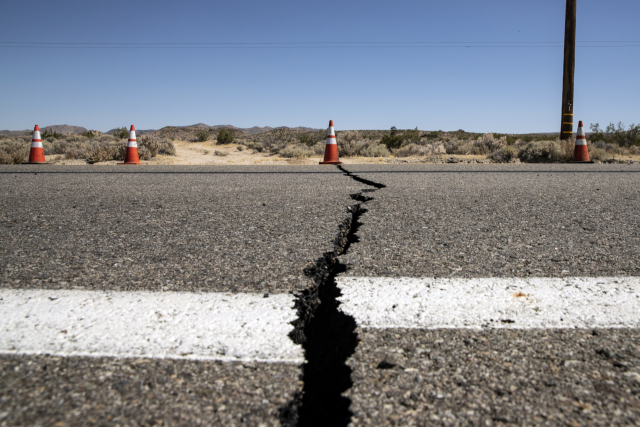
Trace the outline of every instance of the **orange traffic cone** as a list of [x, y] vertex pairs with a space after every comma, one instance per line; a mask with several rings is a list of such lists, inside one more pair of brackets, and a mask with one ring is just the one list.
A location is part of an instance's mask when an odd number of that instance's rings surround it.
[[574, 154], [572, 162], [590, 162], [588, 150], [586, 143], [586, 138], [585, 133], [583, 127], [583, 122], [579, 120], [575, 145]]
[[46, 163], [39, 129], [39, 125], [35, 125], [32, 140], [28, 164], [42, 164]]
[[128, 142], [125, 155], [124, 163], [119, 163], [120, 165], [124, 164], [125, 165], [139, 165], [140, 163], [139, 158], [136, 138], [134, 125], [131, 125]]
[[332, 120], [330, 120], [327, 137], [325, 148], [324, 162], [319, 162], [319, 164], [327, 164], [338, 165], [343, 163], [339, 159], [335, 133]]

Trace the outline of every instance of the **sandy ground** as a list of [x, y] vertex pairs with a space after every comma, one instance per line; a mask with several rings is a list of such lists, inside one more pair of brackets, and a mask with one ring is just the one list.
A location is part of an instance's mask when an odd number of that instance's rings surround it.
[[[160, 155], [151, 161], [141, 161], [141, 164], [166, 165], [288, 165], [314, 165], [324, 160], [322, 156], [301, 159], [289, 158], [284, 158], [277, 155], [266, 153], [258, 153], [238, 144], [216, 145], [214, 141], [199, 142], [173, 141], [177, 151], [175, 156]], [[399, 158], [394, 157], [382, 158], [358, 157], [340, 158], [344, 164], [378, 164], [401, 163], [445, 163], [452, 155], [438, 155], [440, 156]], [[87, 163], [83, 160], [77, 159], [69, 160], [64, 158], [64, 155], [45, 155], [47, 163], [63, 165], [83, 165]], [[485, 156], [465, 155], [454, 155], [463, 162], [488, 162]], [[118, 161], [98, 162], [96, 165], [111, 165], [119, 163]], [[239, 146], [244, 147], [242, 150], [237, 150]]]
[[[301, 159], [283, 158], [276, 154], [258, 153], [243, 146], [243, 150], [238, 150], [239, 144], [216, 145], [214, 141], [198, 142], [174, 141], [176, 149], [176, 156], [159, 155], [153, 161], [141, 161], [141, 164], [166, 165], [298, 165], [315, 165], [324, 159], [320, 156]], [[381, 158], [359, 157], [343, 157], [339, 159], [345, 164], [378, 164], [401, 163], [492, 163], [483, 155], [450, 155], [446, 154], [423, 157], [411, 157], [401, 158], [393, 157]], [[62, 155], [45, 156], [47, 163], [66, 165], [82, 165], [87, 163], [83, 160], [68, 160]], [[619, 157], [619, 160], [626, 161], [640, 162], [640, 155]], [[117, 161], [95, 163], [99, 165], [110, 165], [117, 164]]]

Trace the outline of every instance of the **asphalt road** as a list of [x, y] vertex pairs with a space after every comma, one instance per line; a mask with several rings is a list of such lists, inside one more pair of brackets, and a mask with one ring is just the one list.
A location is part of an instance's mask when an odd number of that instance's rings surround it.
[[636, 165], [445, 165], [379, 166], [374, 170], [366, 165], [349, 165], [348, 170], [359, 176], [388, 186], [370, 195], [375, 199], [368, 202], [358, 230], [360, 244], [353, 246], [341, 261], [349, 266], [349, 276], [465, 277], [491, 277], [640, 276], [640, 168]]
[[[353, 179], [334, 167], [68, 167], [38, 166], [0, 167], [0, 288], [107, 291], [202, 292], [264, 294], [296, 294], [337, 277], [413, 277], [418, 278], [640, 276], [640, 167], [631, 165], [348, 165], [344, 170], [384, 187], [379, 189]], [[368, 328], [357, 326], [354, 331], [336, 331], [318, 325], [305, 331], [316, 347], [327, 347], [326, 334], [342, 334], [335, 345], [350, 342], [355, 346], [337, 361], [350, 367], [352, 384], [344, 393], [351, 412], [349, 425], [637, 425], [640, 421], [640, 335], [636, 328], [546, 329], [466, 329]], [[303, 391], [302, 367], [289, 363], [234, 362], [149, 358], [94, 357], [11, 354], [0, 355], [0, 425], [30, 425], [174, 425], [295, 425], [296, 395]], [[318, 263], [333, 250], [340, 265]], [[309, 274], [312, 267], [329, 268], [331, 275]], [[318, 300], [306, 294], [310, 310]], [[330, 325], [349, 325], [343, 317]], [[355, 220], [347, 231], [343, 226], [350, 218]], [[335, 321], [336, 311], [322, 314]], [[359, 203], [366, 213], [349, 208]], [[330, 291], [324, 302], [336, 302]]]
[[[303, 270], [333, 248], [338, 227], [348, 215], [346, 208], [354, 202], [349, 195], [364, 187], [333, 167], [135, 167], [64, 167], [42, 166], [0, 167], [0, 288], [128, 291], [241, 292], [264, 294], [298, 292], [313, 285]], [[280, 412], [301, 388], [299, 365], [279, 363], [231, 362], [113, 358], [4, 355], [0, 357], [0, 425], [252, 425], [279, 425]]]
[[[640, 268], [640, 170], [637, 166], [583, 165], [432, 165], [375, 167], [362, 165], [346, 167], [352, 174], [387, 186], [371, 194], [357, 232], [358, 240], [340, 260], [349, 267], [342, 277], [510, 277], [639, 276]], [[389, 329], [357, 328], [358, 346], [346, 363], [353, 368], [353, 385], [345, 394], [352, 400], [352, 425], [637, 425], [640, 421], [640, 334], [637, 329], [435, 329]]]
[[91, 167], [22, 166], [0, 168], [0, 257], [2, 264], [0, 286], [38, 289], [161, 290], [222, 292], [286, 292], [307, 289], [310, 282], [302, 270], [332, 248], [337, 228], [352, 201], [349, 196], [363, 185], [346, 178], [333, 167], [185, 167], [147, 166], [133, 169], [121, 166]]

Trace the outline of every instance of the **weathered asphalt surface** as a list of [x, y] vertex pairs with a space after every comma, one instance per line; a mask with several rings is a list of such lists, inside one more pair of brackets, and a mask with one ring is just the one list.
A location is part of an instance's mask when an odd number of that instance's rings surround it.
[[[359, 239], [339, 261], [349, 266], [343, 276], [368, 277], [502, 277], [639, 276], [640, 270], [640, 170], [637, 166], [587, 165], [517, 165], [507, 166], [437, 165], [370, 167], [363, 165], [346, 167], [352, 174], [387, 186], [370, 194], [357, 234]], [[353, 386], [346, 394], [352, 401], [352, 425], [636, 425], [640, 422], [640, 333], [636, 330], [615, 329], [583, 330], [475, 330], [357, 329], [359, 344], [347, 364], [352, 367]]]
[[[348, 216], [346, 208], [355, 202], [348, 196], [363, 187], [333, 167], [135, 167], [104, 167], [0, 166], [0, 287], [27, 289], [70, 289], [279, 293], [296, 292], [309, 287], [312, 281], [302, 271], [331, 249], [340, 223]], [[279, 412], [301, 388], [299, 366], [275, 363], [224, 363], [162, 360], [35, 356], [0, 356], [0, 425], [184, 425], [279, 425]]]
[[[0, 287], [23, 288], [285, 293], [309, 288], [310, 280], [303, 271], [334, 246], [335, 235], [354, 201], [349, 196], [368, 186], [343, 175], [334, 167], [258, 167], [254, 168], [138, 167], [135, 174], [121, 167], [22, 167], [0, 167]], [[640, 167], [623, 165], [441, 165], [397, 166], [348, 165], [346, 171], [387, 187], [370, 192], [349, 250], [338, 259], [349, 269], [341, 275], [369, 277], [495, 277], [640, 276]], [[356, 352], [348, 359], [353, 385], [345, 394], [351, 401], [351, 425], [635, 425], [640, 422], [640, 334], [635, 330], [474, 330], [358, 329]], [[278, 425], [279, 412], [302, 387], [298, 366], [275, 364], [73, 358], [42, 356], [0, 356], [0, 425], [105, 425]]]
[[4, 356], [0, 357], [0, 426], [44, 426], [204, 426], [219, 425], [278, 426], [280, 408], [285, 406], [301, 388], [299, 381], [300, 369], [295, 365], [270, 363], [231, 363], [176, 360], [33, 356]]
[[124, 166], [90, 167], [23, 166], [0, 168], [0, 257], [2, 264], [1, 287], [53, 289], [160, 290], [235, 292], [287, 292], [309, 288], [309, 280], [302, 270], [332, 247], [338, 225], [345, 217], [346, 208], [352, 201], [349, 196], [363, 186], [345, 177], [336, 168], [314, 167], [142, 167], [133, 170]]
[[375, 198], [366, 204], [367, 213], [363, 215], [358, 233], [361, 243], [353, 246], [341, 260], [349, 266], [349, 276], [419, 277], [528, 277], [597, 276], [640, 276], [640, 167], [635, 165], [475, 165], [435, 165], [379, 167], [371, 174], [372, 168], [365, 165], [349, 165], [348, 170], [359, 176], [388, 186], [369, 195]]

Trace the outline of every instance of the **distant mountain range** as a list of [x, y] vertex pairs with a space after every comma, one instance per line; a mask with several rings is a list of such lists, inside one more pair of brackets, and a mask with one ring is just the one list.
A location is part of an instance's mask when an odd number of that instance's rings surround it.
[[274, 129], [290, 129], [304, 131], [316, 131], [322, 129], [317, 129], [306, 127], [298, 127], [292, 128], [285, 126], [276, 127], [272, 127], [268, 126], [262, 127], [255, 126], [250, 128], [242, 128], [236, 127], [232, 125], [213, 125], [213, 126], [202, 123], [197, 123], [197, 124], [186, 126], [174, 126], [177, 128], [205, 128], [215, 130], [222, 128], [226, 128], [233, 129], [246, 133], [251, 134], [257, 134], [264, 133], [270, 131]]
[[[222, 128], [230, 128], [250, 134], [260, 134], [275, 129], [291, 129], [303, 131], [316, 131], [321, 129], [317, 129], [306, 127], [300, 127], [290, 128], [285, 126], [277, 127], [271, 127], [267, 126], [263, 127], [240, 128], [232, 125], [216, 125], [212, 126], [202, 123], [198, 123], [198, 124], [186, 126], [175, 126], [175, 128], [191, 128], [195, 127], [200, 128], [206, 128], [212, 130], [216, 130]], [[65, 135], [70, 134], [81, 134], [87, 131], [87, 128], [79, 126], [63, 125], [50, 125], [52, 126], [40, 127], [41, 132], [49, 130]], [[14, 136], [32, 132], [32, 128], [19, 131], [5, 130], [0, 130], [0, 135]], [[156, 132], [156, 129], [145, 129], [147, 130], [136, 129], [136, 135], [139, 136], [152, 134]], [[105, 132], [107, 134], [113, 134], [115, 128]]]

